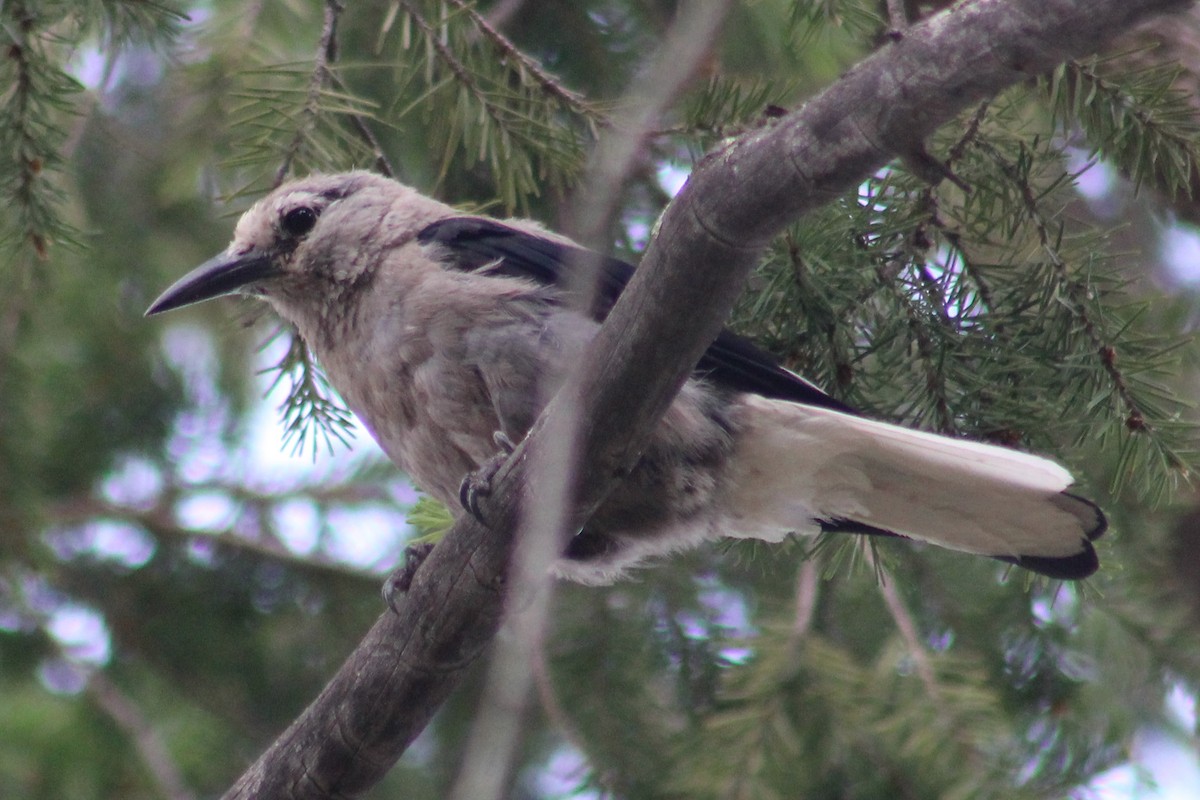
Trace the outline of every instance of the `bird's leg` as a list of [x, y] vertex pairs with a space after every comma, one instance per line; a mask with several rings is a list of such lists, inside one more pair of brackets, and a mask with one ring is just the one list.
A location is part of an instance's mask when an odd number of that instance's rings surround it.
[[513, 452], [516, 446], [504, 431], [496, 430], [492, 438], [500, 450], [490, 458], [478, 469], [467, 474], [460, 485], [459, 497], [462, 507], [476, 519], [485, 524], [479, 503], [480, 499], [491, 494], [492, 481], [499, 470]]
[[[492, 480], [499, 469], [515, 449], [515, 445], [503, 431], [496, 431], [492, 438], [501, 450], [488, 460], [477, 470], [470, 473], [463, 479], [459, 494], [463, 507], [477, 519], [483, 522], [478, 500], [490, 494]], [[425, 542], [406, 547], [404, 563], [389, 576], [382, 587], [383, 598], [394, 613], [398, 613], [399, 599], [409, 590], [418, 570], [434, 547], [432, 543]]]
[[400, 597], [407, 593], [412, 584], [417, 571], [435, 547], [431, 541], [406, 546], [402, 565], [392, 572], [383, 584], [382, 591], [385, 601], [394, 614], [399, 612], [398, 608]]

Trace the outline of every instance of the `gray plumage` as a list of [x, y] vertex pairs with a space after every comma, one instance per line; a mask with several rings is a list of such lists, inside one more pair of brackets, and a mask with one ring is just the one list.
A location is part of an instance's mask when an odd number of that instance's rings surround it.
[[[573, 245], [531, 222], [473, 219], [394, 181], [357, 172], [304, 179], [280, 187], [244, 214], [227, 251], [172, 285], [149, 310], [155, 313], [235, 291], [259, 295], [296, 326], [335, 386], [391, 459], [423, 489], [460, 515], [459, 485], [495, 453], [494, 432], [519, 441], [589, 341], [607, 307], [589, 316], [572, 309], [556, 279]], [[725, 536], [779, 540], [790, 532], [811, 533], [824, 529], [906, 536], [971, 553], [997, 557], [1055, 577], [1080, 578], [1097, 568], [1090, 540], [1104, 531], [1104, 517], [1092, 503], [1064, 492], [1072, 477], [1054, 462], [1016, 451], [914, 431], [861, 418], [729, 334], [713, 369], [688, 381], [666, 414], [637, 467], [604, 503], [555, 568], [563, 576], [589, 583], [609, 582], [638, 561]], [[618, 285], [625, 264], [609, 261]], [[744, 364], [753, 375], [743, 380], [736, 368]]]

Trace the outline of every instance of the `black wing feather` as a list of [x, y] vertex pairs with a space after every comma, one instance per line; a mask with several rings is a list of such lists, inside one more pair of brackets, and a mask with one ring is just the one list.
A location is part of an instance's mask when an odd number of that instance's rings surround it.
[[[567, 280], [567, 272], [573, 265], [586, 264], [597, 270], [596, 287], [591, 312], [595, 319], [604, 320], [636, 269], [626, 262], [537, 236], [488, 219], [475, 217], [453, 217], [433, 223], [418, 233], [418, 241], [424, 244], [436, 243], [454, 255], [453, 266], [465, 270], [521, 278], [570, 292], [573, 282]], [[742, 336], [724, 329], [700, 359], [696, 370], [718, 385], [734, 390], [851, 413], [857, 412], [799, 376], [781, 367], [773, 357]]]

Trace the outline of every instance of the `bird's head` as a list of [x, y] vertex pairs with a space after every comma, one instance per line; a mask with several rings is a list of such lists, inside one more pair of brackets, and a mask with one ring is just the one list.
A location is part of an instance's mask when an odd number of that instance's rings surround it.
[[252, 206], [238, 222], [233, 240], [225, 251], [186, 274], [158, 297], [145, 313], [152, 315], [236, 292], [265, 298], [284, 313], [319, 298], [334, 298], [369, 279], [379, 260], [379, 250], [401, 244], [425, 225], [425, 216], [436, 216], [435, 202], [394, 181], [364, 171], [340, 174], [313, 176], [284, 184]]

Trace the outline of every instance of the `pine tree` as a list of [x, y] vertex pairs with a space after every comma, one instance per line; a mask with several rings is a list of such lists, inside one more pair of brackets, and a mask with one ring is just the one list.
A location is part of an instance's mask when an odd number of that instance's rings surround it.
[[[224, 245], [232, 215], [288, 176], [370, 167], [470, 210], [531, 216], [636, 262], [681, 176], [740, 138], [761, 133], [945, 4], [838, 0], [735, 4], [696, 74], [669, 93], [646, 56], [670, 38], [688, 6], [654, 0], [539, 3], [400, 0], [380, 4], [219, 2], [195, 8], [165, 2], [29, 0], [1, 5], [3, 48], [0, 261], [0, 625], [0, 780], [22, 798], [197, 797], [222, 792], [318, 692], [381, 611], [376, 588], [407, 542], [447, 530], [449, 514], [413, 490], [365, 441], [299, 338], [250, 302], [210, 304], [164, 325], [139, 319], [156, 290]], [[545, 631], [506, 627], [494, 649], [530, 675], [534, 700], [516, 717], [500, 796], [750, 798], [1083, 797], [1097, 776], [1129, 762], [1136, 735], [1163, 728], [1194, 744], [1164, 701], [1200, 691], [1192, 504], [1185, 481], [1197, 464], [1191, 297], [1170, 285], [1155, 258], [1165, 220], [1192, 218], [1198, 156], [1194, 11], [1127, 35], [969, 107], [927, 141], [793, 224], [767, 248], [730, 322], [839, 398], [876, 417], [1054, 455], [1110, 513], [1113, 532], [1099, 542], [1103, 571], [1080, 586], [1033, 579], [993, 562], [891, 542], [832, 537], [773, 546], [743, 542], [671, 558], [611, 588], [557, 587]], [[445, 797], [478, 752], [467, 745], [495, 677], [481, 661], [371, 797]], [[614, 140], [645, 122], [610, 207], [580, 212], [583, 188], [605, 180]], [[1108, 197], [1122, 212], [1106, 218], [1080, 195], [1081, 164], [1121, 175]], [[307, 470], [264, 471], [246, 440], [263, 425]], [[278, 418], [254, 414], [268, 387]], [[368, 557], [351, 552], [362, 537], [381, 542]]]

